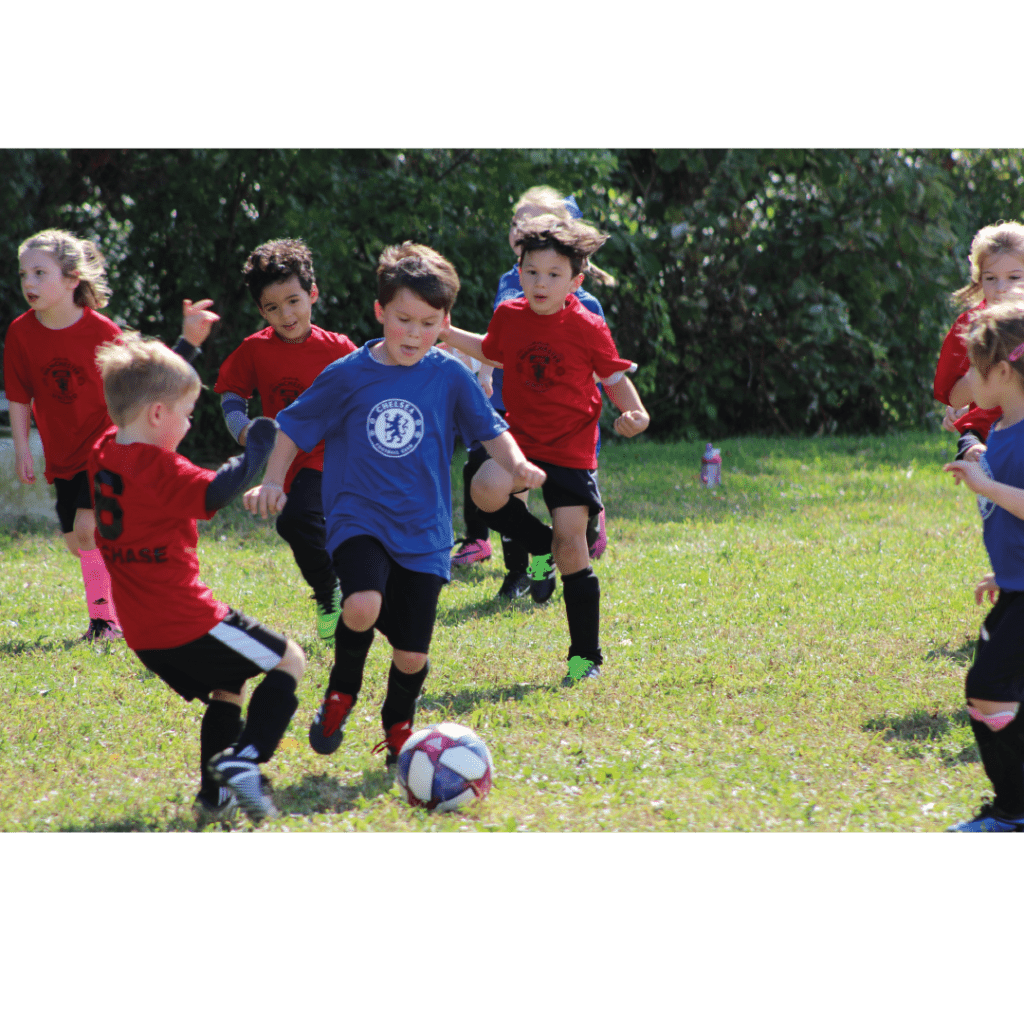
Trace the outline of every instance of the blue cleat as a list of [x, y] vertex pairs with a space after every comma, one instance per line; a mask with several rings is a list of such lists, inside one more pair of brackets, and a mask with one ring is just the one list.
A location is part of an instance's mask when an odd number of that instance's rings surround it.
[[948, 828], [946, 832], [991, 833], [1024, 832], [1024, 818], [1011, 819], [1000, 815], [992, 804], [987, 804], [982, 806], [977, 816], [973, 819], [961, 822]]

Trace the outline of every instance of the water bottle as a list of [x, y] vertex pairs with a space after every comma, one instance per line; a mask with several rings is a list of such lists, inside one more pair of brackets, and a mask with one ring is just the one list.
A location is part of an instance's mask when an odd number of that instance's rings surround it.
[[717, 487], [721, 479], [721, 450], [713, 447], [711, 443], [707, 443], [704, 454], [701, 459], [701, 466], [700, 479], [702, 486], [709, 488]]

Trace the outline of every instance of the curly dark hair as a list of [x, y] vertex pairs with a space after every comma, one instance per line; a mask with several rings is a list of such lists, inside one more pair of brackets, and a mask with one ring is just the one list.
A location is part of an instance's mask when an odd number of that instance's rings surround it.
[[387, 306], [400, 288], [407, 288], [429, 305], [446, 313], [450, 312], [460, 288], [460, 281], [453, 265], [436, 251], [426, 246], [406, 241], [401, 244], [387, 247], [380, 256], [377, 269], [378, 285], [378, 300], [382, 306]]
[[310, 293], [315, 283], [312, 253], [308, 246], [300, 239], [285, 238], [268, 241], [259, 246], [249, 255], [243, 268], [243, 278], [257, 306], [261, 306], [262, 293], [267, 286], [297, 276], [303, 289]]
[[581, 220], [566, 221], [551, 215], [542, 215], [520, 223], [517, 244], [520, 248], [519, 265], [527, 252], [552, 249], [569, 259], [572, 273], [574, 277], [583, 271], [590, 256], [599, 250], [609, 236], [601, 232], [595, 227]]

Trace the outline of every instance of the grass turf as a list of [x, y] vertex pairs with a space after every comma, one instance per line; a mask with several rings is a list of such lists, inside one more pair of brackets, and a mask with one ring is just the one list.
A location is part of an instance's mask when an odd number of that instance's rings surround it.
[[[376, 743], [390, 648], [379, 636], [370, 651], [364, 687], [338, 754], [323, 759], [309, 750], [305, 733], [331, 668], [332, 648], [315, 637], [314, 608], [288, 549], [268, 523], [253, 521], [236, 505], [200, 527], [201, 574], [217, 596], [298, 640], [309, 656], [297, 713], [269, 769], [283, 816], [260, 830], [369, 831], [932, 831], [970, 815], [988, 790], [963, 708], [962, 684], [981, 618], [970, 588], [988, 567], [972, 495], [940, 472], [952, 449], [948, 435], [907, 434], [880, 438], [782, 440], [745, 438], [723, 441], [723, 484], [711, 493], [697, 484], [701, 444], [606, 443], [601, 453], [601, 484], [608, 511], [609, 549], [601, 561], [603, 676], [563, 687], [568, 639], [560, 586], [547, 606], [493, 600], [503, 576], [499, 544], [491, 561], [460, 569], [442, 594], [418, 725], [454, 720], [478, 730], [495, 756], [496, 780], [489, 799], [457, 815], [434, 814], [406, 807], [370, 746]], [[201, 705], [184, 703], [120, 644], [88, 646], [77, 641], [86, 624], [80, 573], [52, 527], [22, 522], [0, 535], [3, 582], [0, 599], [0, 829], [8, 831], [178, 831], [192, 828]], [[451, 476], [461, 482], [461, 455]]]

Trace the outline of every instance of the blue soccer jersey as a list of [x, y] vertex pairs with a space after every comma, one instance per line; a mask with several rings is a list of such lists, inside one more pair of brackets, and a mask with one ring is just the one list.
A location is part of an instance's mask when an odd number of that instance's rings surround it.
[[304, 452], [325, 441], [322, 491], [329, 553], [350, 537], [365, 534], [375, 537], [398, 563], [409, 569], [450, 579], [450, 554], [452, 543], [450, 464], [456, 433], [463, 438], [483, 441], [495, 438], [508, 427], [491, 407], [472, 373], [454, 357], [435, 347], [413, 366], [392, 366], [380, 364], [369, 351], [379, 338], [325, 368], [304, 393], [276, 417], [280, 427]]
[[[976, 499], [983, 519], [983, 538], [994, 571], [996, 584], [1003, 590], [1014, 591], [1024, 590], [1024, 521], [981, 495]], [[1024, 420], [1004, 429], [994, 429], [989, 432], [986, 452], [981, 456], [980, 464], [988, 476], [997, 481], [1024, 490]]]

